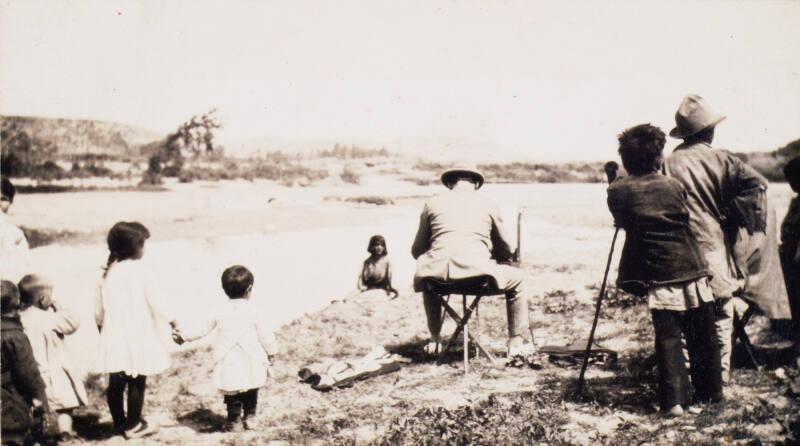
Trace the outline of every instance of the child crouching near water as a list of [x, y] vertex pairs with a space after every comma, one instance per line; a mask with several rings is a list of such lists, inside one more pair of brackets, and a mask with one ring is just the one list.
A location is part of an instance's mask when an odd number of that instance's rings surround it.
[[709, 270], [696, 241], [688, 230], [687, 194], [679, 182], [660, 173], [665, 136], [660, 129], [646, 123], [624, 131], [619, 137], [619, 152], [628, 175], [613, 182], [608, 188], [608, 205], [617, 226], [625, 230], [626, 238], [619, 266], [617, 287], [635, 295], [647, 297], [655, 332], [655, 346], [659, 376], [659, 395], [661, 410], [665, 416], [681, 416], [689, 405], [689, 380], [685, 365], [681, 336], [685, 335], [689, 355], [691, 380], [694, 387], [694, 402], [719, 402], [723, 397], [720, 353], [715, 338], [715, 318], [713, 294], [708, 284]]
[[389, 261], [385, 238], [380, 235], [375, 235], [370, 238], [368, 246], [368, 251], [371, 255], [363, 263], [362, 270], [358, 279], [357, 288], [361, 291], [376, 289], [384, 290], [390, 296], [395, 297], [399, 294], [392, 286], [391, 282], [392, 276], [391, 262]]
[[213, 381], [222, 394], [227, 410], [227, 421], [224, 427], [224, 431], [239, 431], [249, 429], [248, 420], [255, 415], [259, 388], [265, 386], [268, 377], [272, 375], [271, 366], [274, 356], [278, 350], [277, 343], [269, 325], [259, 317], [259, 310], [251, 299], [251, 293], [254, 282], [254, 275], [244, 266], [237, 265], [226, 268], [221, 277], [222, 287], [229, 300], [211, 314], [215, 316], [196, 332], [192, 332], [187, 325], [181, 324], [175, 331], [176, 337], [189, 341], [198, 339], [216, 329], [217, 333], [213, 348], [213, 358], [214, 362]]
[[[119, 222], [112, 227], [107, 238], [109, 253], [107, 264], [98, 292], [95, 309], [95, 319], [99, 330], [98, 373], [109, 373], [107, 399], [116, 432], [128, 438], [138, 438], [155, 433], [159, 428], [149, 424], [142, 416], [147, 377], [161, 373], [171, 366], [169, 331], [174, 322], [153, 274], [142, 260], [145, 250], [145, 242], [151, 235], [145, 226], [137, 222]], [[124, 396], [127, 387], [127, 415], [125, 409]]]
[[64, 343], [64, 337], [72, 334], [79, 328], [79, 321], [75, 314], [64, 308], [52, 298], [53, 286], [45, 277], [34, 275], [25, 275], [18, 284], [21, 302], [20, 318], [26, 335], [31, 343], [33, 354], [46, 387], [47, 398], [51, 409], [58, 413], [58, 433], [63, 438], [74, 436], [71, 414], [73, 410], [88, 403], [88, 399], [82, 380], [82, 375], [70, 358]]

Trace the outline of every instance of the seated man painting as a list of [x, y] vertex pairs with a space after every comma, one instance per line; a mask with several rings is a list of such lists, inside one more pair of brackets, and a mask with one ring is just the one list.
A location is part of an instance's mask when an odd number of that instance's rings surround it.
[[441, 303], [435, 295], [429, 293], [425, 285], [425, 280], [453, 281], [480, 276], [491, 276], [500, 290], [506, 293], [509, 338], [507, 344], [509, 357], [529, 354], [533, 351], [532, 344], [524, 341], [529, 330], [528, 307], [530, 291], [523, 273], [520, 269], [500, 263], [511, 261], [513, 254], [503, 226], [498, 207], [492, 200], [478, 191], [485, 181], [483, 175], [473, 168], [452, 168], [441, 174], [441, 181], [449, 190], [430, 199], [425, 205], [421, 214], [419, 227], [412, 248], [412, 255], [417, 261], [414, 283], [415, 291], [423, 292], [424, 305], [431, 338], [426, 348], [426, 353], [433, 354], [439, 345], [441, 326]]

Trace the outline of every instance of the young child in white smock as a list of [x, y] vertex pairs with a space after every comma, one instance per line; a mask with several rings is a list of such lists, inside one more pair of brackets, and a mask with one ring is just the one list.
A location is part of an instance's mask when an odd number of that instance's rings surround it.
[[64, 337], [72, 334], [79, 328], [79, 321], [75, 314], [59, 305], [52, 297], [53, 286], [47, 279], [36, 275], [25, 275], [18, 285], [21, 303], [20, 316], [24, 331], [30, 342], [36, 362], [45, 385], [49, 407], [58, 414], [59, 435], [66, 436], [73, 435], [71, 413], [75, 408], [87, 405], [88, 399], [82, 379], [82, 373], [71, 358], [64, 343]]
[[175, 337], [190, 341], [205, 336], [213, 330], [217, 331], [216, 338], [213, 344], [213, 357], [214, 361], [213, 382], [223, 395], [227, 410], [227, 420], [225, 431], [237, 431], [249, 428], [247, 420], [256, 414], [258, 389], [266, 384], [267, 378], [272, 375], [271, 367], [272, 357], [279, 350], [270, 326], [261, 318], [258, 310], [250, 298], [254, 280], [253, 274], [244, 266], [236, 265], [225, 270], [221, 277], [222, 286], [229, 300], [213, 313], [213, 317], [205, 324], [193, 332], [181, 323]]

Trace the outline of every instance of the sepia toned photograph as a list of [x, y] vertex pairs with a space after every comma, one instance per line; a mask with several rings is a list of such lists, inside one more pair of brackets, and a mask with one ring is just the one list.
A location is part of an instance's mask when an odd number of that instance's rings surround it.
[[0, 443], [5, 446], [89, 445], [448, 446], [481, 445], [800, 445], [800, 1], [684, 0], [637, 1], [353, 0], [0, 0], [0, 288], [2, 300], [2, 404]]

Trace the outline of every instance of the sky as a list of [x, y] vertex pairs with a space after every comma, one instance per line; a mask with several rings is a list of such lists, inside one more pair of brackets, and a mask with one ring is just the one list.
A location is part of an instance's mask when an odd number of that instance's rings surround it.
[[648, 121], [669, 131], [682, 96], [695, 92], [728, 117], [718, 128], [715, 145], [735, 150], [772, 150], [800, 137], [800, 2], [677, 1], [649, 2], [396, 1], [82, 1], [0, 0], [0, 113], [107, 120], [167, 132], [194, 115], [216, 107], [225, 125], [218, 138], [231, 152], [260, 142], [276, 149], [320, 142], [372, 144], [402, 151], [453, 156], [481, 154], [491, 158], [547, 161], [600, 160], [614, 156], [619, 131]]

